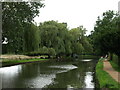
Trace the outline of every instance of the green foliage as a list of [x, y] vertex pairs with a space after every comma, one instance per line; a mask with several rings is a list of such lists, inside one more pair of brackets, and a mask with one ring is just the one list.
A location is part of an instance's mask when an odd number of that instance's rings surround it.
[[[60, 23], [53, 21], [46, 21], [48, 22], [41, 23], [39, 27], [40, 31], [41, 41], [41, 46], [46, 46], [48, 48], [52, 48], [54, 49], [56, 54], [67, 53], [71, 53], [70, 46], [71, 43], [70, 42], [68, 38], [69, 38], [67, 27], [68, 26], [64, 23]], [[69, 46], [66, 46], [67, 45]]]
[[28, 24], [28, 28], [25, 29], [24, 40], [25, 45], [24, 43], [25, 47], [24, 45], [25, 48], [25, 51], [28, 52], [34, 51], [38, 51], [39, 47], [40, 40], [38, 27], [33, 24]]
[[93, 47], [92, 46], [86, 37], [84, 37], [83, 41], [82, 39], [82, 44], [84, 47], [84, 52], [87, 53], [93, 53]]
[[48, 48], [45, 46], [43, 46], [43, 47], [39, 49], [39, 52], [43, 54], [48, 54]]
[[48, 48], [48, 54], [52, 56], [55, 56], [56, 54], [55, 50], [52, 48]]
[[98, 20], [96, 22], [96, 26], [95, 24], [94, 31], [92, 33], [91, 37], [93, 41], [94, 47], [94, 49], [100, 53], [101, 54], [107, 54], [108, 52], [112, 53], [116, 53], [118, 55], [120, 54], [120, 50], [119, 48], [120, 42], [119, 44], [120, 33], [118, 28], [116, 28], [120, 25], [117, 24], [119, 20], [119, 18], [117, 14], [112, 11], [108, 10], [110, 11], [108, 11], [104, 13], [103, 14], [102, 18], [98, 17]]
[[[29, 28], [27, 24], [26, 26], [26, 23], [30, 23], [29, 24], [33, 21], [34, 17], [38, 15], [39, 11], [39, 8], [43, 7], [43, 4], [40, 2], [3, 2], [2, 5], [2, 24], [3, 30], [2, 35], [4, 39], [6, 37], [8, 39], [8, 43], [7, 45], [3, 45], [3, 53], [13, 53], [18, 54], [16, 53], [24, 52], [26, 48], [25, 45], [25, 40], [24, 35], [27, 29], [30, 29], [31, 25]], [[27, 32], [29, 32], [28, 30]]]
[[91, 45], [88, 41], [87, 37], [85, 35], [86, 29], [81, 26], [80, 27], [72, 29], [69, 31], [70, 33], [72, 45], [72, 49], [73, 53], [80, 54], [82, 54], [83, 52], [87, 53], [86, 52], [92, 53], [93, 50]]
[[113, 54], [113, 56], [112, 61], [117, 64], [118, 64], [118, 56], [115, 54]]
[[116, 71], [120, 72], [120, 65], [119, 67], [118, 63], [113, 62], [115, 61], [110, 61], [110, 62], [112, 66]]
[[[86, 29], [81, 26], [77, 28], [75, 28], [69, 31], [67, 28], [67, 24], [65, 23], [59, 23], [55, 21], [48, 21], [43, 23], [42, 24], [41, 22], [39, 26], [41, 39], [41, 47], [46, 46], [48, 48], [53, 48], [55, 50], [56, 54], [57, 55], [64, 54], [69, 55], [73, 53], [76, 54], [74, 53], [78, 54], [82, 54], [83, 51], [85, 51], [86, 48], [86, 51], [89, 50], [88, 52], [93, 50], [91, 50], [92, 46], [91, 48], [90, 44], [87, 39], [84, 35], [86, 31]], [[85, 49], [84, 48], [85, 46]]]
[[82, 52], [88, 52], [92, 51], [91, 48], [91, 46], [88, 41], [85, 35], [86, 29], [82, 26], [69, 30], [67, 27], [67, 23], [59, 23], [56, 21], [47, 21], [43, 23], [40, 23], [40, 25], [38, 27], [32, 23], [35, 16], [37, 16], [39, 13], [39, 9], [44, 6], [41, 2], [4, 2], [2, 3], [3, 21], [2, 25], [3, 27], [3, 39], [6, 37], [8, 40], [8, 44], [4, 45], [3, 46], [3, 53], [9, 53], [20, 54], [27, 53], [27, 55], [47, 54], [50, 55], [58, 55], [56, 56], [63, 55], [69, 56], [72, 54], [82, 54]]

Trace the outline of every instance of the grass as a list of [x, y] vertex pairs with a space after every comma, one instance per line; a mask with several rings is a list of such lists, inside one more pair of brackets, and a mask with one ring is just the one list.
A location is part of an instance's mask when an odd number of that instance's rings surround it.
[[98, 63], [97, 62], [96, 71], [96, 76], [99, 82], [100, 86], [100, 88], [119, 88], [120, 86], [120, 84], [113, 79], [108, 73], [103, 70], [103, 63], [100, 59]]
[[113, 61], [111, 60], [110, 62], [112, 66], [116, 71], [120, 72], [120, 66], [117, 65], [119, 64], [117, 64]]
[[89, 59], [92, 58], [98, 58], [98, 56], [94, 55], [80, 55], [81, 58]]
[[8, 60], [2, 60], [2, 67], [15, 65], [19, 64], [28, 63], [40, 61], [49, 60], [47, 59], [31, 59], [25, 60], [27, 59], [23, 60], [10, 60], [6, 59]]

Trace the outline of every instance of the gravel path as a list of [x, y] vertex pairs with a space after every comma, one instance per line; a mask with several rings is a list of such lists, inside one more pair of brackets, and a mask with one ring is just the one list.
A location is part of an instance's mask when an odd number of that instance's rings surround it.
[[109, 61], [105, 61], [103, 62], [104, 66], [103, 70], [107, 72], [107, 74], [108, 72], [110, 76], [118, 82], [120, 83], [120, 72], [115, 71], [112, 67]]

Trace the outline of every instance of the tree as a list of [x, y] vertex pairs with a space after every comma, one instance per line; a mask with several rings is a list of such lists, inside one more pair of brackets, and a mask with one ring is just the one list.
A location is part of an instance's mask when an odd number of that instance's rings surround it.
[[86, 53], [87, 52], [91, 53], [92, 49], [92, 47], [90, 43], [88, 41], [85, 35], [86, 30], [87, 29], [83, 28], [83, 26], [79, 26], [81, 27], [74, 28], [70, 30], [71, 38], [71, 42], [72, 46], [71, 49], [72, 47], [72, 52], [75, 54], [82, 54], [84, 51]]
[[29, 27], [25, 28], [24, 39], [24, 48], [25, 52], [27, 52], [38, 51], [39, 49], [40, 40], [39, 31], [38, 27], [33, 24], [24, 24]]
[[65, 44], [67, 43], [67, 39], [66, 41], [67, 35], [67, 31], [68, 33], [67, 29], [67, 25], [64, 23], [59, 23], [55, 21], [49, 21], [42, 23], [39, 25], [41, 40], [41, 47], [46, 46], [48, 48], [53, 48], [55, 51], [57, 55], [65, 54], [66, 50]]
[[24, 39], [25, 27], [27, 27], [23, 24], [27, 23], [31, 23], [32, 22], [34, 17], [38, 15], [39, 11], [39, 8], [43, 7], [43, 4], [40, 2], [3, 2], [2, 5], [2, 23], [3, 31], [2, 36], [7, 38], [8, 40], [8, 44], [6, 46], [7, 53], [18, 53], [23, 52], [25, 47], [24, 44]]
[[[120, 49], [119, 47], [120, 43], [120, 39], [119, 41], [120, 37], [120, 31], [119, 27], [120, 23], [119, 24], [120, 20], [118, 14], [114, 13], [114, 11], [110, 11], [110, 10], [108, 11], [104, 13], [103, 12], [103, 16], [102, 19], [98, 18], [97, 22], [96, 20], [96, 25], [94, 29], [94, 33], [93, 31], [92, 36], [94, 43], [93, 43], [96, 48], [97, 49], [101, 51], [102, 54], [103, 52], [103, 55], [106, 54], [110, 53], [112, 56], [112, 53], [116, 53], [114, 54], [118, 55], [119, 59], [119, 63], [120, 61]], [[110, 56], [111, 57], [110, 60], [113, 58]]]
[[48, 48], [48, 54], [51, 56], [55, 56], [56, 54], [55, 49], [51, 48]]

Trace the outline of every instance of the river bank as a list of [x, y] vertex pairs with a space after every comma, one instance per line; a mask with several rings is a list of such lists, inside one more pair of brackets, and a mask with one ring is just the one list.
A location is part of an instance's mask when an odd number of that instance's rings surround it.
[[[1, 55], [0, 58], [0, 63], [1, 67], [4, 67], [16, 65], [29, 63], [42, 61], [51, 60], [47, 58], [49, 57], [44, 55], [40, 56], [33, 56], [19, 55]], [[80, 58], [88, 59], [89, 58], [97, 58], [97, 56], [89, 55], [80, 55]], [[72, 57], [71, 58], [69, 57], [63, 57], [60, 59], [56, 59], [56, 61], [67, 61], [65, 60], [70, 61]]]
[[120, 84], [113, 79], [107, 72], [103, 70], [104, 68], [103, 61], [105, 61], [100, 59], [97, 64], [96, 67], [96, 76], [99, 82], [100, 86], [100, 88], [119, 88], [120, 86]]
[[27, 59], [19, 60], [15, 60], [5, 59], [1, 61], [3, 62], [0, 62], [1, 66], [1, 67], [5, 67], [12, 66], [16, 65], [29, 63], [38, 62], [43, 61], [41, 62], [46, 61], [50, 59], [39, 59], [35, 58], [33, 59]]

